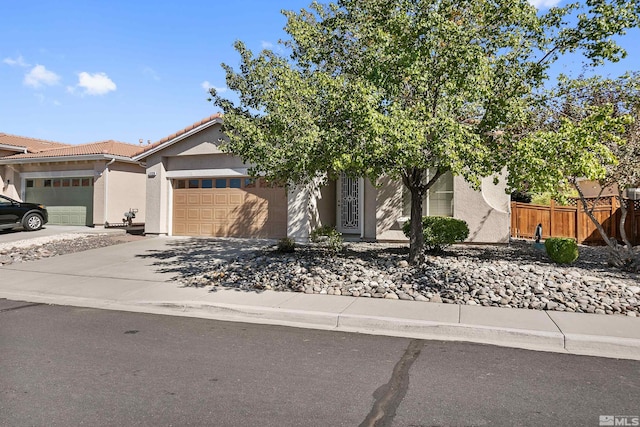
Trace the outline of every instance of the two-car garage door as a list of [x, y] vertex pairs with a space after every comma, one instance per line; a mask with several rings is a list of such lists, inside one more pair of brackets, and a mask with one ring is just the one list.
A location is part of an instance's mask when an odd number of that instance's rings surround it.
[[70, 177], [66, 178], [48, 178], [26, 179], [25, 184], [25, 202], [40, 203], [46, 205], [49, 216], [48, 224], [57, 225], [93, 225], [93, 198], [94, 190], [92, 177]]
[[278, 238], [285, 237], [287, 233], [287, 207], [286, 192], [283, 187], [273, 186], [261, 179], [255, 180], [246, 177], [219, 178], [173, 179], [173, 234], [180, 236], [243, 237], [266, 238]]

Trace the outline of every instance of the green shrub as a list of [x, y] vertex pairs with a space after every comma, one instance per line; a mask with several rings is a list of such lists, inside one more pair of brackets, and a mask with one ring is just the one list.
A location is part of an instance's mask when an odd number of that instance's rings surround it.
[[286, 237], [279, 240], [277, 246], [277, 251], [281, 253], [290, 253], [294, 252], [295, 248], [295, 242], [294, 240], [287, 237]]
[[[424, 240], [425, 250], [432, 252], [439, 252], [443, 250], [454, 243], [466, 240], [469, 234], [469, 228], [465, 221], [449, 217], [433, 216], [426, 216], [422, 218], [422, 225]], [[403, 231], [406, 236], [410, 238], [411, 228], [410, 220], [403, 225]]]
[[546, 239], [545, 244], [545, 249], [550, 258], [555, 262], [561, 264], [566, 264], [571, 263], [578, 259], [579, 253], [577, 244], [575, 240], [570, 238], [552, 238], [554, 237]]
[[343, 249], [343, 241], [342, 234], [335, 229], [334, 227], [330, 226], [323, 226], [312, 231], [310, 237], [312, 242], [321, 244], [327, 248], [331, 253], [333, 255], [340, 253]]

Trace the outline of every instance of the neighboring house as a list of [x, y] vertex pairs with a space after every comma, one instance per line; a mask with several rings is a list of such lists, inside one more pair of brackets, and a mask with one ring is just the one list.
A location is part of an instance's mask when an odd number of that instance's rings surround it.
[[[310, 231], [321, 225], [333, 225], [346, 236], [371, 240], [406, 240], [400, 228], [408, 216], [408, 196], [400, 182], [384, 178], [377, 188], [366, 179], [352, 179], [344, 176], [315, 191], [301, 188], [287, 189], [270, 185], [261, 179], [254, 180], [248, 176], [247, 167], [239, 157], [224, 153], [219, 148], [219, 142], [224, 138], [221, 115], [216, 114], [146, 147], [132, 158], [136, 161], [145, 161], [147, 168], [146, 206], [147, 210], [145, 232], [149, 234], [195, 236], [271, 237], [278, 238], [287, 236], [300, 241], [308, 239]], [[490, 178], [484, 180], [480, 191], [475, 191], [461, 178], [449, 175], [441, 178], [436, 187], [431, 189], [424, 205], [425, 214], [454, 216], [468, 222], [470, 229], [470, 242], [508, 242], [510, 231], [510, 203], [503, 184], [496, 187]]]
[[132, 208], [138, 209], [135, 222], [144, 222], [145, 208], [145, 170], [143, 165], [131, 159], [132, 154], [140, 150], [139, 146], [113, 141], [100, 142], [78, 145], [71, 145], [11, 135], [0, 134], [0, 187], [2, 194], [20, 200], [45, 204], [49, 212], [49, 224], [103, 226], [107, 223], [123, 223], [123, 213]]

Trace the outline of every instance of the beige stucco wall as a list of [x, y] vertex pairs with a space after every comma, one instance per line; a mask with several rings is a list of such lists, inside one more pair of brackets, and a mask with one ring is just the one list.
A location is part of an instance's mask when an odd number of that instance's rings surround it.
[[0, 165], [0, 194], [10, 197], [17, 200], [21, 200], [19, 191], [20, 187], [19, 179], [17, 175], [11, 167], [7, 165]]
[[324, 226], [336, 226], [336, 181], [332, 180], [320, 189], [316, 204], [317, 206], [317, 216], [318, 220], [316, 224], [312, 224], [313, 228]]
[[508, 243], [510, 235], [510, 196], [505, 191], [506, 185], [502, 176], [498, 185], [494, 185], [492, 176], [482, 180], [480, 191], [474, 190], [462, 177], [454, 177], [454, 217], [465, 220], [469, 226], [470, 232], [468, 241], [479, 243]]
[[235, 169], [236, 168], [247, 168], [247, 165], [243, 163], [239, 157], [233, 156], [226, 154], [203, 154], [196, 156], [186, 156], [166, 157], [168, 170], [174, 171], [179, 170], [189, 170], [223, 168]]
[[146, 185], [146, 198], [145, 233], [150, 234], [169, 234], [168, 223], [169, 219], [168, 204], [170, 184], [166, 176], [166, 159], [159, 154], [154, 154], [146, 159], [147, 170]]
[[402, 199], [402, 190], [403, 184], [398, 180], [394, 180], [388, 177], [384, 177], [379, 180], [376, 197], [376, 239], [381, 240], [394, 241], [407, 239], [402, 232], [402, 208], [403, 204]]
[[122, 222], [125, 212], [128, 212], [130, 208], [138, 209], [134, 222], [138, 223], [145, 222], [146, 206], [146, 173], [144, 168], [137, 164], [133, 164], [117, 162], [109, 166], [108, 179], [108, 186], [106, 195], [107, 209], [107, 215], [105, 220], [110, 223], [118, 223]]

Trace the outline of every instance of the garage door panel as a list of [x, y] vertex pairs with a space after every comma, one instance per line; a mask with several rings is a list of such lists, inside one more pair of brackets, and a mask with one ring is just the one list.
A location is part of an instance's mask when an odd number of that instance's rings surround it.
[[190, 189], [174, 189], [173, 210], [173, 234], [178, 235], [224, 237], [269, 237], [274, 238], [285, 237], [287, 223], [286, 194], [284, 188], [251, 188], [247, 189], [225, 188], [192, 188]]
[[187, 230], [186, 223], [183, 223], [174, 221], [173, 232], [174, 235], [185, 235], [187, 234]]
[[175, 191], [177, 192], [174, 192], [174, 204], [177, 205], [182, 205], [186, 204], [187, 195], [183, 193], [179, 192]]
[[213, 209], [209, 208], [201, 208], [200, 211], [200, 219], [204, 221], [211, 220], [213, 219]]
[[[48, 223], [52, 225], [93, 225], [93, 195], [94, 187], [90, 185], [81, 186], [80, 183], [86, 180], [77, 178], [74, 179], [68, 178], [47, 179], [41, 178], [26, 181], [28, 186], [25, 189], [25, 201], [35, 203], [40, 203], [46, 205], [49, 212], [49, 219]], [[61, 185], [63, 181], [67, 184], [65, 186]], [[58, 184], [54, 186], [53, 181]], [[86, 182], [93, 182], [87, 179]]]
[[174, 215], [174, 220], [182, 221], [186, 219], [186, 209], [182, 208], [176, 208], [175, 207], [173, 217]]
[[232, 205], [242, 205], [245, 201], [243, 196], [245, 196], [242, 194], [230, 194], [229, 197], [229, 204]]
[[214, 197], [214, 204], [217, 205], [227, 205], [228, 203], [228, 195], [226, 194], [215, 194]]

